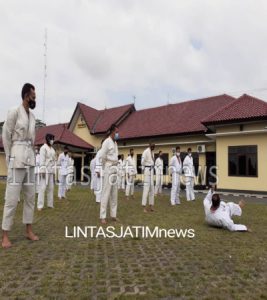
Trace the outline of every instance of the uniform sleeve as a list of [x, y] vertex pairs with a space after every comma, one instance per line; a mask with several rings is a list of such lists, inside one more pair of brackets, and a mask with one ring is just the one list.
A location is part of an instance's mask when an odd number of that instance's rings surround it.
[[11, 154], [12, 139], [12, 135], [15, 128], [17, 117], [17, 110], [10, 110], [8, 113], [7, 118], [3, 126], [2, 137], [3, 144], [7, 160], [8, 161]]
[[145, 164], [146, 156], [146, 151], [144, 151], [142, 155], [141, 162], [141, 164], [144, 168]]
[[170, 175], [174, 173], [174, 156], [173, 156], [170, 161], [169, 172]]
[[203, 202], [205, 213], [206, 215], [207, 213], [207, 211], [211, 209], [210, 208], [212, 203], [212, 193], [213, 195], [211, 188], [208, 193], [204, 199]]
[[61, 159], [62, 155], [60, 153], [57, 161], [57, 165], [60, 166], [61, 166]]
[[99, 159], [102, 159], [100, 160], [105, 161], [109, 150], [109, 144], [108, 146], [109, 142], [107, 138], [103, 143], [101, 149], [100, 153], [99, 154]]
[[46, 170], [45, 169], [46, 153], [45, 147], [41, 147], [40, 150], [40, 158], [39, 156], [40, 164], [40, 173], [45, 173]]

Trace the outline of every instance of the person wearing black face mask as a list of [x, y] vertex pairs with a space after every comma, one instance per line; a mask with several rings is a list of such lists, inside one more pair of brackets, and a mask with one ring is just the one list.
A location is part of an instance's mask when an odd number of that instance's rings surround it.
[[54, 198], [53, 200], [54, 190], [54, 179], [56, 167], [56, 152], [52, 146], [54, 142], [54, 135], [48, 133], [46, 136], [46, 142], [40, 149], [40, 166], [39, 170], [40, 176], [40, 188], [38, 196], [37, 208], [39, 212], [43, 209], [44, 205], [45, 193], [47, 189], [47, 205], [49, 208], [53, 208]]
[[27, 82], [23, 87], [21, 92], [22, 100], [22, 104], [18, 107], [8, 112], [8, 115], [3, 127], [2, 138], [5, 151], [8, 170], [8, 176], [7, 181], [5, 203], [3, 213], [2, 228], [3, 232], [2, 241], [2, 247], [7, 248], [11, 247], [11, 243], [9, 239], [8, 234], [12, 227], [18, 201], [20, 197], [20, 191], [22, 190], [24, 194], [23, 222], [26, 226], [26, 237], [33, 241], [40, 239], [33, 232], [32, 227], [34, 211], [35, 197], [35, 155], [34, 151], [35, 131], [35, 118], [33, 114], [30, 110], [34, 108], [36, 95], [34, 86]]

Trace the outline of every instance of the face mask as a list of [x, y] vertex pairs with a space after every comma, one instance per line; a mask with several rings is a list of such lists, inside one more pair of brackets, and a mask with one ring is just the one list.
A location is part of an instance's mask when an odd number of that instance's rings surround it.
[[33, 100], [31, 98], [28, 102], [29, 104], [29, 108], [33, 110], [33, 108], [34, 110], [36, 106], [36, 102]]
[[51, 146], [54, 144], [54, 140], [50, 140], [49, 142]]
[[191, 153], [188, 154], [190, 158], [192, 155]]
[[38, 150], [35, 150], [35, 153], [38, 154]]
[[119, 133], [117, 133], [119, 132], [115, 133], [114, 139], [117, 140], [119, 139]]
[[179, 156], [180, 156], [180, 152], [176, 152], [176, 155]]

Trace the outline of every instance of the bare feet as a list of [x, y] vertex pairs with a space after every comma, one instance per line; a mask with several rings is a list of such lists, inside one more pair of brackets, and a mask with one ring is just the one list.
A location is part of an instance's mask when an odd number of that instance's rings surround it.
[[150, 211], [153, 212], [154, 212], [154, 210], [153, 206], [150, 206]]
[[148, 213], [148, 211], [146, 207], [144, 209], [144, 213]]
[[111, 220], [114, 222], [120, 222], [120, 220], [119, 219], [115, 217], [116, 218], [112, 217]]
[[29, 240], [34, 241], [38, 241], [39, 239], [40, 238], [31, 231], [26, 233], [26, 238]]
[[240, 200], [239, 203], [240, 208], [243, 209], [245, 205], [245, 201], [244, 200]]
[[107, 223], [106, 219], [100, 219], [101, 224], [107, 224]]
[[7, 249], [11, 247], [12, 245], [9, 239], [7, 234], [3, 233], [2, 242], [2, 248]]

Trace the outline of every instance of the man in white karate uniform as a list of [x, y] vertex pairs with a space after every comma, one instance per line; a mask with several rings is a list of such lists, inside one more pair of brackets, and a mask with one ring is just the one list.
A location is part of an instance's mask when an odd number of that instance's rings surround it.
[[90, 187], [91, 190], [94, 190], [95, 180], [95, 173], [96, 159], [96, 155], [93, 155], [91, 160], [90, 163], [90, 172], [91, 176]]
[[126, 162], [126, 181], [127, 185], [126, 186], [126, 190], [125, 194], [126, 196], [126, 200], [129, 200], [129, 197], [130, 195], [133, 200], [134, 198], [134, 181], [137, 173], [136, 162], [134, 158], [134, 150], [132, 149], [130, 149], [130, 155], [127, 157]]
[[40, 164], [40, 152], [39, 147], [35, 147], [35, 193], [38, 194], [40, 189], [40, 176], [39, 172]]
[[74, 160], [72, 156], [74, 155], [70, 153], [68, 154], [69, 156], [69, 160], [68, 171], [67, 180], [66, 191], [70, 191], [73, 183], [74, 181]]
[[66, 197], [66, 191], [67, 179], [69, 163], [68, 147], [66, 145], [64, 148], [64, 152], [59, 155], [58, 159], [57, 164], [59, 167], [59, 178], [58, 197], [60, 199], [65, 199]]
[[183, 167], [185, 178], [186, 191], [186, 195], [187, 201], [194, 201], [195, 199], [194, 189], [195, 171], [193, 161], [192, 153], [192, 149], [190, 148], [188, 148], [188, 153], [183, 162]]
[[117, 126], [113, 124], [109, 130], [110, 134], [108, 138], [103, 142], [102, 147], [100, 153], [100, 158], [102, 161], [104, 172], [103, 185], [103, 189], [101, 194], [100, 215], [100, 219], [102, 224], [106, 224], [107, 205], [110, 204], [110, 215], [113, 221], [117, 221], [117, 212], [118, 190], [118, 148], [116, 140], [118, 140], [119, 136], [118, 130]]
[[46, 142], [40, 149], [40, 186], [40, 190], [38, 195], [37, 208], [40, 212], [44, 207], [45, 193], [47, 189], [47, 204], [48, 208], [54, 208], [54, 183], [56, 167], [56, 152], [52, 146], [54, 142], [54, 135], [48, 133], [45, 138]]
[[164, 166], [162, 156], [162, 151], [159, 151], [158, 157], [155, 162], [155, 172], [156, 176], [155, 189], [155, 196], [159, 195], [157, 194], [162, 194], [163, 176], [163, 168]]
[[214, 192], [215, 188], [216, 187], [212, 186], [208, 193], [203, 202], [205, 214], [205, 219], [207, 223], [211, 226], [227, 229], [230, 231], [251, 231], [244, 225], [238, 224], [234, 224], [232, 217], [235, 216], [242, 216], [242, 209], [244, 206], [244, 201], [242, 200], [237, 204], [230, 202], [226, 203], [223, 201], [221, 201], [219, 194]]
[[[104, 173], [103, 169], [102, 160], [100, 156], [101, 154], [101, 148], [97, 151], [95, 163], [94, 178], [94, 192], [96, 199], [96, 203], [100, 203], [101, 201], [101, 196], [103, 185], [103, 181]], [[101, 146], [102, 148], [102, 145], [103, 141], [102, 141]]]
[[175, 155], [171, 158], [170, 165], [169, 169], [172, 180], [171, 197], [171, 205], [179, 205], [180, 203], [180, 177], [182, 173], [182, 163], [180, 155], [180, 148], [181, 147], [177, 146]]
[[2, 137], [8, 169], [7, 181], [3, 214], [2, 227], [3, 232], [2, 239], [2, 247], [7, 248], [11, 247], [11, 243], [9, 239], [8, 234], [12, 227], [15, 214], [21, 191], [22, 190], [24, 194], [23, 215], [23, 223], [26, 224], [26, 237], [33, 241], [39, 240], [38, 236], [33, 233], [32, 228], [35, 200], [35, 155], [34, 151], [35, 129], [35, 118], [30, 109], [34, 109], [36, 104], [35, 100], [36, 96], [34, 86], [28, 83], [23, 86], [21, 95], [23, 100], [22, 104], [18, 107], [9, 111], [8, 115], [3, 127]]
[[[150, 142], [148, 148], [143, 151], [141, 162], [142, 168], [144, 172], [144, 184], [143, 188], [142, 205], [144, 208], [144, 212], [147, 213], [150, 209], [150, 211], [154, 211], [154, 207], [153, 209], [154, 203], [154, 154], [155, 144], [151, 142]], [[149, 204], [150, 208], [148, 211], [147, 206], [147, 200], [149, 197]]]
[[122, 153], [120, 156], [119, 154], [118, 160], [119, 158], [118, 167], [119, 172], [118, 181], [118, 188], [124, 190], [125, 188], [125, 184], [126, 172], [125, 167], [126, 169], [126, 161], [124, 160], [124, 156]]

